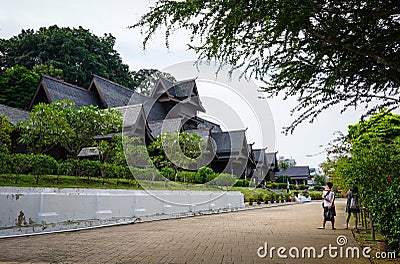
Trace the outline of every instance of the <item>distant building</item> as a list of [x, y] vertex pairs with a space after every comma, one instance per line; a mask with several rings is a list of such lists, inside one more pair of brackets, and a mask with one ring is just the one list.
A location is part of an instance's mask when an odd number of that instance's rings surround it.
[[289, 176], [293, 182], [297, 181], [299, 185], [300, 184], [307, 184], [307, 183], [310, 178], [310, 173], [309, 166], [291, 166], [293, 167], [289, 167], [286, 169], [282, 169], [278, 172], [276, 172], [275, 176], [277, 180], [279, 176]]

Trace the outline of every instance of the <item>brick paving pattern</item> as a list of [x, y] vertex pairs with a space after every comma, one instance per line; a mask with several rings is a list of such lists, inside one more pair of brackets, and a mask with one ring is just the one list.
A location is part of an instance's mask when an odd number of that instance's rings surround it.
[[366, 259], [362, 257], [358, 259], [330, 258], [327, 251], [324, 258], [320, 259], [301, 258], [297, 259], [290, 257], [282, 259], [277, 256], [276, 251], [273, 257], [260, 258], [257, 254], [257, 249], [263, 246], [266, 241], [269, 247], [296, 247], [300, 250], [304, 247], [314, 247], [318, 250], [317, 255], [323, 246], [338, 246], [336, 240], [339, 235], [345, 235], [349, 242], [344, 247], [352, 247], [357, 245], [350, 230], [343, 230], [345, 221], [344, 208], [344, 201], [338, 200], [336, 204], [337, 208], [337, 230], [331, 230], [328, 222], [326, 230], [318, 230], [317, 227], [321, 225], [322, 212], [321, 203], [307, 203], [228, 213], [161, 221], [157, 221], [79, 231], [14, 238], [0, 239], [0, 263], [247, 263], [371, 263]]

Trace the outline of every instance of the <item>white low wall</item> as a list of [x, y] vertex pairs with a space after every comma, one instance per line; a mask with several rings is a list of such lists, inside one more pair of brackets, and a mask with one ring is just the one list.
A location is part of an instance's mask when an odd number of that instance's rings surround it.
[[239, 192], [184, 191], [155, 191], [127, 190], [80, 189], [34, 188], [12, 187], [0, 187], [0, 228], [49, 224], [70, 221], [74, 221], [131, 217], [141, 217], [145, 216], [219, 210], [244, 208], [243, 194]]

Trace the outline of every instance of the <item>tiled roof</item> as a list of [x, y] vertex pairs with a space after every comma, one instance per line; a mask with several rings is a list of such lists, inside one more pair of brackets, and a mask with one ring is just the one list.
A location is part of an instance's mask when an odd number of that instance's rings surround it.
[[0, 115], [2, 115], [8, 118], [10, 122], [10, 123], [15, 124], [18, 122], [22, 122], [26, 121], [29, 117], [29, 112], [24, 110], [0, 104]]
[[222, 132], [222, 130], [219, 125], [210, 121], [204, 119], [198, 116], [197, 116], [193, 118], [200, 122], [199, 123], [198, 128], [204, 128], [213, 129], [211, 130], [213, 133]]
[[187, 98], [193, 96], [193, 90], [195, 86], [195, 79], [190, 79], [192, 80], [187, 80], [179, 82], [174, 85], [170, 88], [168, 90], [169, 93], [178, 98]]
[[137, 121], [140, 116], [141, 111], [143, 106], [142, 104], [136, 104], [138, 105], [133, 105], [118, 107], [114, 108], [114, 109], [119, 111], [122, 115], [124, 127], [128, 127], [132, 126], [137, 123]]
[[183, 118], [174, 118], [172, 119], [167, 119], [159, 121], [151, 122], [149, 122], [149, 128], [150, 126], [152, 136], [155, 138], [162, 133], [173, 133], [180, 130], [181, 126], [182, 126]]
[[276, 177], [283, 175], [287, 175], [291, 177], [292, 178], [298, 178], [309, 177], [309, 166], [291, 166], [293, 167], [289, 167], [285, 170], [281, 169], [282, 170], [276, 173]]
[[47, 91], [47, 93], [51, 102], [58, 101], [65, 99], [70, 99], [76, 105], [74, 106], [78, 108], [82, 106], [87, 106], [91, 105], [100, 106], [100, 102], [98, 97], [93, 93], [85, 89], [79, 87], [48, 76], [42, 75], [42, 82], [44, 87]]
[[93, 74], [92, 84], [91, 85], [90, 90], [94, 89], [93, 84], [98, 90], [100, 95], [105, 102], [108, 107], [112, 108], [117, 107], [124, 106], [128, 105], [130, 99], [134, 93], [134, 91], [104, 78]]
[[235, 131], [212, 133], [211, 134], [212, 139], [215, 141], [217, 149], [217, 153], [239, 152], [243, 150], [244, 143], [246, 139], [245, 132], [245, 130], [237, 130]]
[[159, 103], [155, 99], [135, 92], [132, 97], [131, 101], [129, 102], [132, 104], [143, 104], [144, 110], [148, 121], [152, 121], [163, 120], [167, 115], [167, 111], [163, 104]]

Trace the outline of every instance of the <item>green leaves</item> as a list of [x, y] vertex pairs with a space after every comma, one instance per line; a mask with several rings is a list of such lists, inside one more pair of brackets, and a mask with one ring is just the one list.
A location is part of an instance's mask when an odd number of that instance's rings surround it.
[[[282, 92], [287, 96], [297, 96], [299, 104], [292, 110], [298, 114], [290, 126], [286, 128], [286, 132], [292, 132], [295, 127], [305, 120], [313, 121], [320, 112], [336, 104], [343, 103], [343, 111], [352, 106], [367, 105], [365, 116], [385, 107], [390, 110], [400, 106], [400, 99], [397, 95], [400, 91], [400, 54], [398, 50], [400, 23], [399, 19], [400, 7], [396, 1], [312, 1], [296, 0], [273, 1], [269, 0], [251, 1], [240, 1], [193, 0], [189, 1], [160, 1], [132, 27], [140, 27], [144, 36], [144, 47], [159, 29], [166, 27], [166, 45], [169, 46], [168, 37], [176, 30], [183, 28], [191, 33], [189, 47], [196, 52], [201, 60], [215, 60], [224, 64], [231, 64], [233, 69], [245, 70], [245, 74], [256, 77], [265, 83], [264, 89], [272, 95]], [[378, 104], [368, 104], [375, 100]]]
[[205, 145], [201, 137], [195, 134], [189, 134], [185, 132], [175, 133], [164, 133], [159, 135], [157, 139], [148, 146], [148, 150], [151, 155], [152, 162], [154, 163], [156, 167], [170, 167], [176, 170], [181, 169], [187, 169], [192, 170], [196, 169], [197, 162], [196, 160], [201, 154]]
[[[77, 28], [60, 28], [56, 25], [46, 28], [43, 27], [36, 31], [32, 30], [23, 30], [20, 34], [9, 39], [0, 41], [0, 68], [11, 68], [18, 64], [31, 70], [36, 66], [41, 65], [46, 65], [50, 71], [41, 72], [51, 73], [51, 67], [63, 70], [54, 76], [54, 71], [50, 76], [63, 79], [65, 81], [83, 87], [88, 87], [90, 83], [92, 74], [97, 74], [129, 88], [134, 88], [135, 86], [127, 65], [122, 63], [122, 59], [118, 53], [114, 48], [115, 44], [115, 38], [110, 34], [106, 34], [101, 37], [96, 36], [88, 30], [81, 27]], [[36, 83], [31, 87], [36, 88]], [[27, 96], [29, 101], [31, 96]]]
[[351, 148], [347, 149], [348, 152], [346, 156], [337, 157], [330, 161], [330, 170], [332, 179], [336, 184], [348, 188], [353, 185], [358, 186], [364, 205], [370, 209], [378, 226], [380, 231], [392, 242], [400, 241], [400, 225], [399, 221], [393, 219], [399, 219], [400, 193], [400, 125], [400, 115], [391, 113], [383, 110], [368, 119], [350, 126], [348, 134], [342, 138], [344, 143], [351, 144]]
[[4, 153], [5, 154], [9, 153], [11, 146], [11, 133], [14, 129], [13, 125], [10, 122], [8, 118], [2, 115], [0, 115], [0, 153]]
[[108, 110], [100, 109], [94, 106], [84, 106], [79, 109], [74, 108], [74, 104], [69, 100], [65, 100], [47, 104], [40, 103], [34, 106], [27, 121], [20, 124], [21, 132], [20, 143], [27, 145], [30, 151], [34, 153], [43, 153], [49, 150], [57, 144], [63, 147], [75, 158], [81, 149], [91, 145], [96, 135], [105, 135], [109, 133], [120, 131], [122, 124], [122, 119], [119, 111], [111, 109]]
[[23, 109], [27, 108], [34, 93], [40, 78], [36, 72], [29, 70], [23, 66], [16, 65], [0, 73], [0, 104], [4, 104], [9, 106]]

